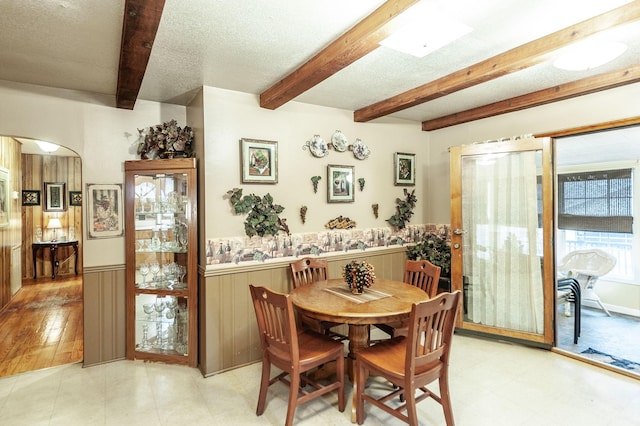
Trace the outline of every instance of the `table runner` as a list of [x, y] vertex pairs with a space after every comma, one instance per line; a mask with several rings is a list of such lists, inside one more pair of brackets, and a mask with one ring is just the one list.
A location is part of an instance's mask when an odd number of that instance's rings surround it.
[[392, 296], [386, 293], [368, 288], [364, 290], [364, 293], [358, 295], [352, 294], [351, 289], [346, 287], [340, 286], [338, 287], [330, 287], [324, 288], [324, 292], [325, 291], [329, 292], [338, 296], [356, 303], [363, 303], [380, 299]]

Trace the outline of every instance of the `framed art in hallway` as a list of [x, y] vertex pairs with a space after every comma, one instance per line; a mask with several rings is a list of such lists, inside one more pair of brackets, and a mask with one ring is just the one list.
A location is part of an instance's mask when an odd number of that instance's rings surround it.
[[415, 185], [415, 154], [396, 152], [394, 155], [394, 175], [395, 173], [394, 184], [397, 186], [411, 186]]
[[66, 184], [62, 182], [44, 182], [45, 207], [45, 211], [50, 212], [61, 212], [66, 210], [65, 200], [66, 190]]
[[276, 184], [278, 179], [277, 141], [249, 139], [242, 138], [241, 141], [241, 163], [242, 183], [259, 183]]
[[40, 204], [40, 195], [42, 193], [38, 190], [23, 190], [22, 193], [22, 206], [39, 206]]
[[87, 184], [87, 233], [89, 239], [112, 238], [124, 236], [123, 208], [124, 209], [121, 184]]
[[69, 191], [69, 205], [72, 206], [81, 206], [82, 204], [82, 192], [80, 191]]
[[9, 190], [9, 170], [0, 167], [0, 227], [8, 226], [9, 222], [10, 203]]

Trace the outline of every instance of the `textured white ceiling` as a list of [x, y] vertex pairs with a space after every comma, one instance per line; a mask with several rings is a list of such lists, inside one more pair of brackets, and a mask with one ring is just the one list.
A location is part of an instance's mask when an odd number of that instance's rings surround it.
[[[139, 98], [153, 101], [186, 104], [200, 87], [205, 85], [258, 94], [273, 85], [382, 4], [382, 0], [167, 0]], [[380, 48], [299, 96], [294, 100], [349, 110], [355, 110], [415, 87], [621, 5], [627, 0], [447, 0], [428, 0], [439, 5], [441, 10], [474, 29], [471, 33], [437, 52], [420, 59], [384, 48]], [[114, 97], [116, 89], [124, 0], [0, 0], [0, 80], [69, 89]], [[640, 28], [640, 23], [619, 37], [629, 44], [629, 50], [614, 63], [585, 72], [566, 72], [555, 69], [547, 62], [397, 113], [392, 116], [418, 122], [633, 64], [640, 58]]]

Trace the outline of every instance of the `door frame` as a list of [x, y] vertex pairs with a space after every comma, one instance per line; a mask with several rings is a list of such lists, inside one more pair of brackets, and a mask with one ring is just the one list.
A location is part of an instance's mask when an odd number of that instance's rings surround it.
[[499, 142], [452, 147], [450, 151], [451, 207], [451, 227], [453, 231], [451, 236], [452, 258], [452, 290], [460, 290], [464, 292], [462, 273], [462, 233], [456, 233], [455, 229], [462, 229], [462, 193], [461, 188], [462, 156], [467, 155], [493, 154], [537, 150], [542, 150], [542, 189], [543, 217], [542, 221], [543, 233], [543, 307], [544, 317], [543, 334], [537, 334], [475, 324], [463, 321], [463, 311], [459, 309], [456, 327], [458, 332], [477, 334], [500, 339], [517, 341], [525, 344], [550, 348], [554, 345], [555, 337], [554, 319], [556, 290], [555, 277], [555, 269], [554, 192], [553, 145], [550, 137], [534, 138], [513, 141]]

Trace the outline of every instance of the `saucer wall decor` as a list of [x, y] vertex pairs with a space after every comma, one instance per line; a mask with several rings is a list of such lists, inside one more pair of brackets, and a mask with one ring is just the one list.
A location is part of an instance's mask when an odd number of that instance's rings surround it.
[[332, 144], [333, 149], [334, 149], [339, 152], [345, 152], [348, 148], [348, 141], [346, 137], [340, 130], [336, 130], [332, 136], [331, 142]]
[[303, 149], [309, 148], [310, 152], [316, 157], [320, 158], [325, 156], [329, 153], [327, 144], [321, 136], [316, 134], [308, 141], [307, 141], [303, 147]]
[[370, 150], [367, 145], [358, 138], [357, 138], [355, 142], [352, 147], [354, 157], [360, 160], [365, 160], [370, 154]]

